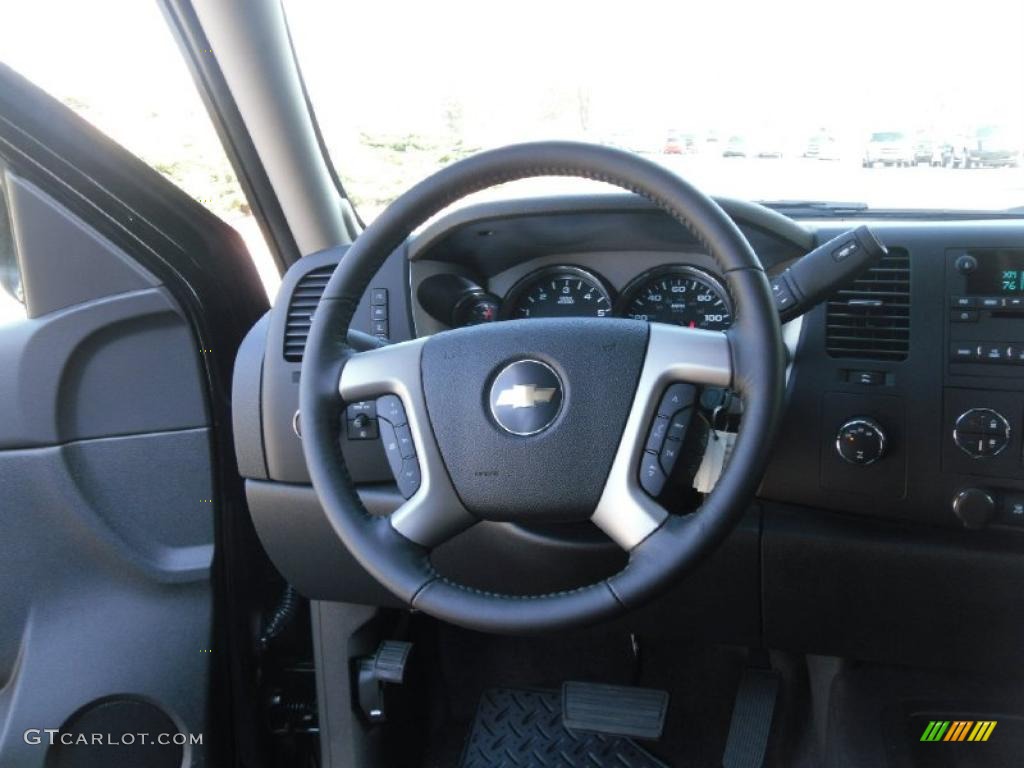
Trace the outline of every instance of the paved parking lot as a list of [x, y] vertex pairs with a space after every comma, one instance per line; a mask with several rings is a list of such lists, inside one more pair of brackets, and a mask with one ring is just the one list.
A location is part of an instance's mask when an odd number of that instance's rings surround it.
[[[865, 203], [873, 208], [1001, 210], [1024, 206], [1024, 168], [998, 168], [960, 169], [920, 166], [903, 168], [893, 167], [862, 168], [859, 158], [835, 161], [787, 157], [777, 159], [725, 158], [708, 155], [679, 155], [645, 154], [649, 158], [670, 168], [709, 194], [753, 200], [808, 200]], [[474, 195], [456, 205], [505, 198], [612, 191], [606, 184], [567, 178], [542, 178], [510, 183]]]
[[958, 169], [921, 166], [904, 168], [892, 167], [863, 168], [858, 160], [827, 161], [798, 158], [767, 159], [661, 155], [650, 155], [656, 160], [671, 168], [704, 190], [712, 193], [757, 200], [801, 199], [864, 202], [875, 208], [940, 208], [1003, 209], [1024, 205], [1024, 168], [1000, 168]]

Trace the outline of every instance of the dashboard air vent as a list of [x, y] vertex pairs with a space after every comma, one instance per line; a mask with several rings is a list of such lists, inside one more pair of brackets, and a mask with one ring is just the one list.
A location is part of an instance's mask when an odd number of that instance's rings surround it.
[[333, 264], [312, 270], [306, 274], [298, 281], [290, 298], [287, 312], [284, 339], [284, 358], [290, 362], [301, 362], [313, 315], [334, 269]]
[[890, 252], [848, 287], [836, 292], [828, 302], [826, 318], [826, 350], [831, 357], [893, 361], [906, 360], [910, 338], [910, 268], [908, 251], [891, 247]]

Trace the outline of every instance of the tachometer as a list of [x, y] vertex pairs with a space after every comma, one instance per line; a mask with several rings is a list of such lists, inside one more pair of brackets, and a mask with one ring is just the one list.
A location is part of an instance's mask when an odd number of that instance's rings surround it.
[[723, 330], [729, 327], [732, 321], [731, 309], [724, 290], [716, 280], [704, 272], [688, 267], [672, 267], [643, 274], [624, 290], [618, 313], [630, 318], [712, 330]]
[[527, 276], [512, 288], [504, 304], [503, 314], [507, 318], [605, 317], [612, 314], [612, 303], [610, 293], [599, 277], [585, 270], [575, 267], [562, 266], [544, 269]]

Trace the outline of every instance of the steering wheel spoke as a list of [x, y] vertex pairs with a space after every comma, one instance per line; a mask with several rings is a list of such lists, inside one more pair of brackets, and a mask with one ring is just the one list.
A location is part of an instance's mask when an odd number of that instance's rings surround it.
[[340, 375], [338, 390], [345, 404], [376, 399], [381, 438], [390, 465], [402, 495], [407, 499], [390, 517], [391, 525], [404, 537], [421, 546], [433, 548], [472, 526], [477, 520], [463, 505], [455, 492], [431, 431], [420, 376], [420, 360], [425, 339], [418, 339], [356, 354], [348, 359]]
[[657, 457], [649, 450], [649, 436], [660, 407], [670, 385], [676, 383], [727, 387], [731, 384], [733, 371], [728, 338], [725, 333], [651, 323], [648, 345], [631, 410], [603, 492], [591, 520], [627, 552], [631, 551], [661, 526], [669, 513], [642, 487], [641, 475], [650, 463], [652, 473], [659, 471]]

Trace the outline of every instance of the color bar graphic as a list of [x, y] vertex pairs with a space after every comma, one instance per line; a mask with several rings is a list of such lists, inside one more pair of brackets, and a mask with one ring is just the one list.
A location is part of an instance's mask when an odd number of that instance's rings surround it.
[[940, 741], [949, 742], [981, 742], [988, 741], [998, 721], [930, 721], [921, 736], [919, 741], [926, 742], [936, 742]]

